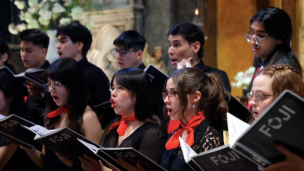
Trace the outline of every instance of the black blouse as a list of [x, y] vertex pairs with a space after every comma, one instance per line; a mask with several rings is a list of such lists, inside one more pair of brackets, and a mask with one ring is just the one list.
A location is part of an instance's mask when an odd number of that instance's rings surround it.
[[[25, 151], [19, 148], [17, 148], [17, 149], [13, 155], [10, 159], [6, 164], [2, 170], [3, 171], [13, 171], [22, 170], [26, 171], [28, 170], [33, 171], [37, 171], [41, 170], [30, 158], [26, 153]], [[0, 148], [10, 144], [6, 142], [6, 138], [2, 136], [0, 136]]]
[[[204, 152], [217, 147], [223, 145], [223, 138], [221, 133], [215, 129], [207, 119], [205, 119], [198, 125], [194, 132], [194, 144], [190, 147], [197, 153], [199, 153]], [[161, 165], [163, 167], [169, 171], [184, 171], [193, 170], [188, 166], [190, 165], [186, 164], [180, 147], [168, 151], [166, 150], [163, 155]], [[168, 135], [168, 140], [174, 134], [177, 130]]]
[[[151, 159], [157, 163], [160, 164], [163, 152], [165, 151], [166, 136], [159, 127], [153, 124], [149, 123], [145, 123], [134, 131], [130, 136], [124, 139], [121, 143], [119, 147], [132, 147]], [[117, 132], [117, 128], [112, 130], [111, 130], [107, 136], [106, 136], [103, 147], [117, 147], [118, 141], [119, 136]]]
[[45, 148], [44, 164], [43, 171], [77, 171], [83, 171], [82, 167], [74, 163], [72, 167], [69, 167], [62, 162], [58, 157], [55, 152], [46, 147]]

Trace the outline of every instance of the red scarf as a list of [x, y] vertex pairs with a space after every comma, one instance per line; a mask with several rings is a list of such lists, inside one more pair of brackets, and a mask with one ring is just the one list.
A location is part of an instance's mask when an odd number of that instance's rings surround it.
[[181, 121], [179, 120], [169, 120], [169, 123], [167, 131], [168, 134], [172, 134], [171, 133], [179, 128], [181, 124]]
[[179, 147], [180, 143], [179, 141], [179, 137], [182, 137], [183, 132], [186, 130], [187, 130], [187, 134], [186, 143], [191, 147], [194, 143], [194, 132], [193, 128], [199, 125], [205, 118], [202, 112], [199, 112], [191, 118], [186, 125], [182, 123], [181, 122], [182, 127], [183, 128], [174, 133], [168, 141], [165, 146], [167, 150], [170, 150]]
[[53, 118], [58, 116], [62, 113], [64, 112], [67, 113], [69, 119], [69, 113], [70, 113], [68, 109], [62, 106], [56, 109], [56, 110], [49, 113], [48, 113], [46, 117], [49, 118]]
[[120, 135], [118, 136], [122, 136], [124, 135], [128, 125], [127, 124], [128, 121], [136, 121], [138, 120], [135, 115], [134, 112], [132, 115], [127, 118], [125, 118], [125, 115], [122, 115], [121, 121], [116, 122], [110, 126], [109, 130], [113, 130], [114, 128], [118, 127], [117, 132]]

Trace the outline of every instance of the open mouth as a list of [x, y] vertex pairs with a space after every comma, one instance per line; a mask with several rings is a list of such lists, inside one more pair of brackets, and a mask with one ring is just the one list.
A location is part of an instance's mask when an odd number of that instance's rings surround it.
[[111, 107], [114, 108], [116, 107], [116, 105], [113, 99], [111, 97], [110, 101], [111, 103]]
[[168, 111], [167, 115], [168, 114], [169, 117], [172, 113], [172, 109], [171, 109], [168, 107], [166, 107]]
[[253, 114], [254, 117], [256, 117], [260, 114], [258, 112], [254, 111]]
[[55, 103], [59, 102], [59, 100], [58, 96], [56, 96], [52, 95], [53, 100]]
[[60, 58], [61, 56], [62, 58], [62, 53], [61, 52], [57, 52]]
[[178, 62], [178, 60], [173, 58], [170, 58], [171, 62], [173, 63], [174, 62]]
[[178, 59], [170, 58], [172, 66], [173, 65], [178, 65], [176, 64], [180, 61], [176, 60]]

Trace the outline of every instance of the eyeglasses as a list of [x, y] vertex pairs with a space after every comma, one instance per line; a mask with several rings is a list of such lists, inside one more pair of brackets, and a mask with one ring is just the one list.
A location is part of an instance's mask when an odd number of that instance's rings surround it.
[[163, 99], [164, 101], [166, 98], [167, 96], [169, 100], [172, 100], [170, 99], [176, 97], [177, 93], [176, 91], [172, 91], [170, 92], [164, 92], [162, 93]]
[[50, 92], [50, 89], [52, 86], [53, 90], [58, 91], [59, 91], [61, 86], [62, 86], [62, 84], [58, 82], [54, 82], [50, 84], [49, 83], [45, 83], [44, 86], [45, 90], [48, 92]]
[[[264, 37], [259, 37], [255, 35], [255, 38], [254, 39], [256, 44], [259, 45], [260, 45], [261, 41], [266, 38], [270, 36], [268, 35]], [[250, 32], [249, 32], [245, 34], [245, 37], [248, 42], [251, 43], [252, 39], [254, 34], [253, 34]]]
[[257, 93], [253, 95], [254, 94], [249, 93], [247, 94], [248, 100], [249, 102], [255, 99], [255, 101], [259, 106], [263, 101], [264, 99], [265, 101], [265, 97], [274, 96], [272, 95], [264, 95], [260, 93]]
[[121, 57], [123, 58], [126, 57], [131, 53], [129, 52], [136, 52], [139, 50], [130, 50], [116, 49], [112, 49], [111, 52], [114, 57], [118, 57], [116, 56], [118, 52], [120, 56]]

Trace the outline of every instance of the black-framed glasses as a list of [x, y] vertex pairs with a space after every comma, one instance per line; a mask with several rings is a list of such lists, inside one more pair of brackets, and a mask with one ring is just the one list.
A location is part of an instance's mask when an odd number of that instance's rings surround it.
[[247, 94], [248, 100], [249, 101], [255, 100], [255, 101], [259, 106], [263, 101], [264, 99], [265, 101], [265, 97], [269, 97], [274, 95], [263, 95], [262, 93], [258, 93], [252, 94], [253, 93], [249, 93]]
[[114, 57], [118, 56], [117, 55], [118, 52], [120, 56], [121, 57], [123, 58], [126, 57], [132, 52], [136, 52], [139, 50], [131, 50], [117, 49], [112, 49], [111, 52]]
[[[254, 39], [256, 44], [259, 45], [260, 45], [262, 40], [267, 38], [268, 37], [270, 36], [268, 35], [264, 37], [260, 37], [255, 35], [255, 38]], [[251, 33], [251, 31], [245, 34], [246, 41], [247, 40], [250, 44], [252, 40], [254, 34]]]
[[169, 100], [172, 100], [170, 99], [176, 97], [177, 93], [176, 91], [171, 91], [169, 92], [162, 92], [162, 95], [164, 101], [166, 98], [167, 96]]
[[44, 86], [45, 90], [48, 92], [50, 92], [50, 88], [52, 87], [54, 89], [52, 90], [59, 91], [62, 85], [60, 82], [54, 82], [50, 84], [49, 83], [45, 83]]

